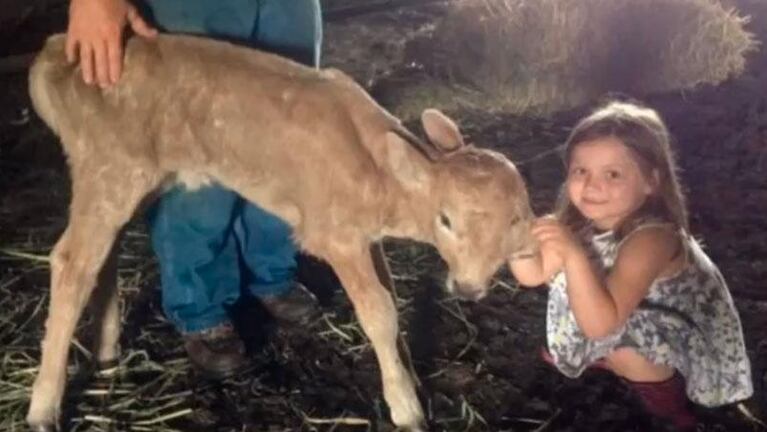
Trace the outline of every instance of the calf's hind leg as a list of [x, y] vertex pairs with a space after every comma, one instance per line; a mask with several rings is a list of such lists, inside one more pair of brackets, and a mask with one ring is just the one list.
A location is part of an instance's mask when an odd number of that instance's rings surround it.
[[117, 261], [119, 236], [118, 236], [104, 264], [98, 279], [97, 285], [92, 294], [89, 308], [94, 316], [94, 326], [96, 326], [95, 340], [93, 346], [93, 350], [98, 367], [103, 368], [115, 366], [119, 356], [119, 348], [118, 341], [120, 334], [120, 313], [117, 280]]
[[69, 347], [78, 320], [96, 283], [100, 271], [122, 226], [129, 220], [141, 199], [158, 184], [156, 179], [140, 171], [94, 163], [77, 166], [72, 169], [72, 197], [68, 226], [51, 253], [51, 288], [49, 309], [42, 349], [41, 365], [33, 387], [27, 421], [34, 431], [47, 431], [57, 429], [61, 402], [66, 382], [66, 370]]

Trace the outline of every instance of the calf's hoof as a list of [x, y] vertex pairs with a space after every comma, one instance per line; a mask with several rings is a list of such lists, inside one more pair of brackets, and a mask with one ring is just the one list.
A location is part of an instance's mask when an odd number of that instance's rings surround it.
[[399, 430], [409, 432], [425, 432], [429, 429], [426, 426], [422, 412], [419, 404], [410, 404], [405, 412], [399, 411], [395, 413], [392, 411], [392, 420]]
[[389, 380], [384, 380], [385, 387], [384, 392], [384, 397], [390, 409], [390, 414], [392, 422], [401, 430], [412, 432], [419, 432], [426, 431], [423, 410], [410, 380], [407, 375], [401, 375], [407, 378], [401, 381]]
[[34, 422], [28, 421], [28, 425], [30, 430], [34, 432], [57, 432], [60, 430], [55, 423], [39, 422]]
[[[38, 432], [58, 432], [60, 429], [57, 421], [58, 416], [55, 410], [30, 409], [27, 416], [26, 421], [31, 431]], [[35, 403], [31, 404], [35, 409]]]
[[428, 432], [428, 428], [422, 423], [420, 423], [416, 425], [406, 426], [401, 426], [397, 429], [402, 431], [411, 432]]

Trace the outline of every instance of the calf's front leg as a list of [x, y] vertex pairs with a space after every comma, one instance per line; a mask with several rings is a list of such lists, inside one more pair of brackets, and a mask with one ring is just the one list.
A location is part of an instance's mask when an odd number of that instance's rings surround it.
[[351, 248], [347, 242], [332, 249], [338, 252], [336, 256], [331, 257], [327, 260], [333, 267], [354, 306], [355, 312], [363, 330], [371, 342], [381, 370], [384, 397], [390, 409], [392, 420], [395, 425], [410, 431], [422, 431], [424, 419], [422, 408], [416, 394], [413, 381], [408, 371], [404, 366], [397, 349], [398, 326], [397, 311], [390, 295], [378, 280], [369, 249], [361, 244]]

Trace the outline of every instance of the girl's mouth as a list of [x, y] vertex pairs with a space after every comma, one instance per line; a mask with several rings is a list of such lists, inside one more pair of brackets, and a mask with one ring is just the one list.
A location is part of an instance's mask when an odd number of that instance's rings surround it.
[[602, 205], [607, 203], [607, 200], [599, 200], [588, 198], [582, 198], [582, 203], [588, 205]]

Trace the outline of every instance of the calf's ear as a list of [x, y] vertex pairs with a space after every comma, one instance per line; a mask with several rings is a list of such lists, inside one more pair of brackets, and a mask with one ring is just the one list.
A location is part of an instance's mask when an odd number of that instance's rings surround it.
[[430, 183], [430, 162], [419, 152], [412, 148], [412, 145], [395, 132], [387, 132], [386, 137], [386, 147], [385, 162], [388, 169], [395, 179], [407, 190], [415, 190], [427, 188]]
[[444, 152], [453, 151], [465, 145], [460, 131], [455, 123], [448, 117], [439, 110], [430, 108], [423, 111], [421, 118], [422, 124], [425, 131], [431, 142], [439, 149]]

